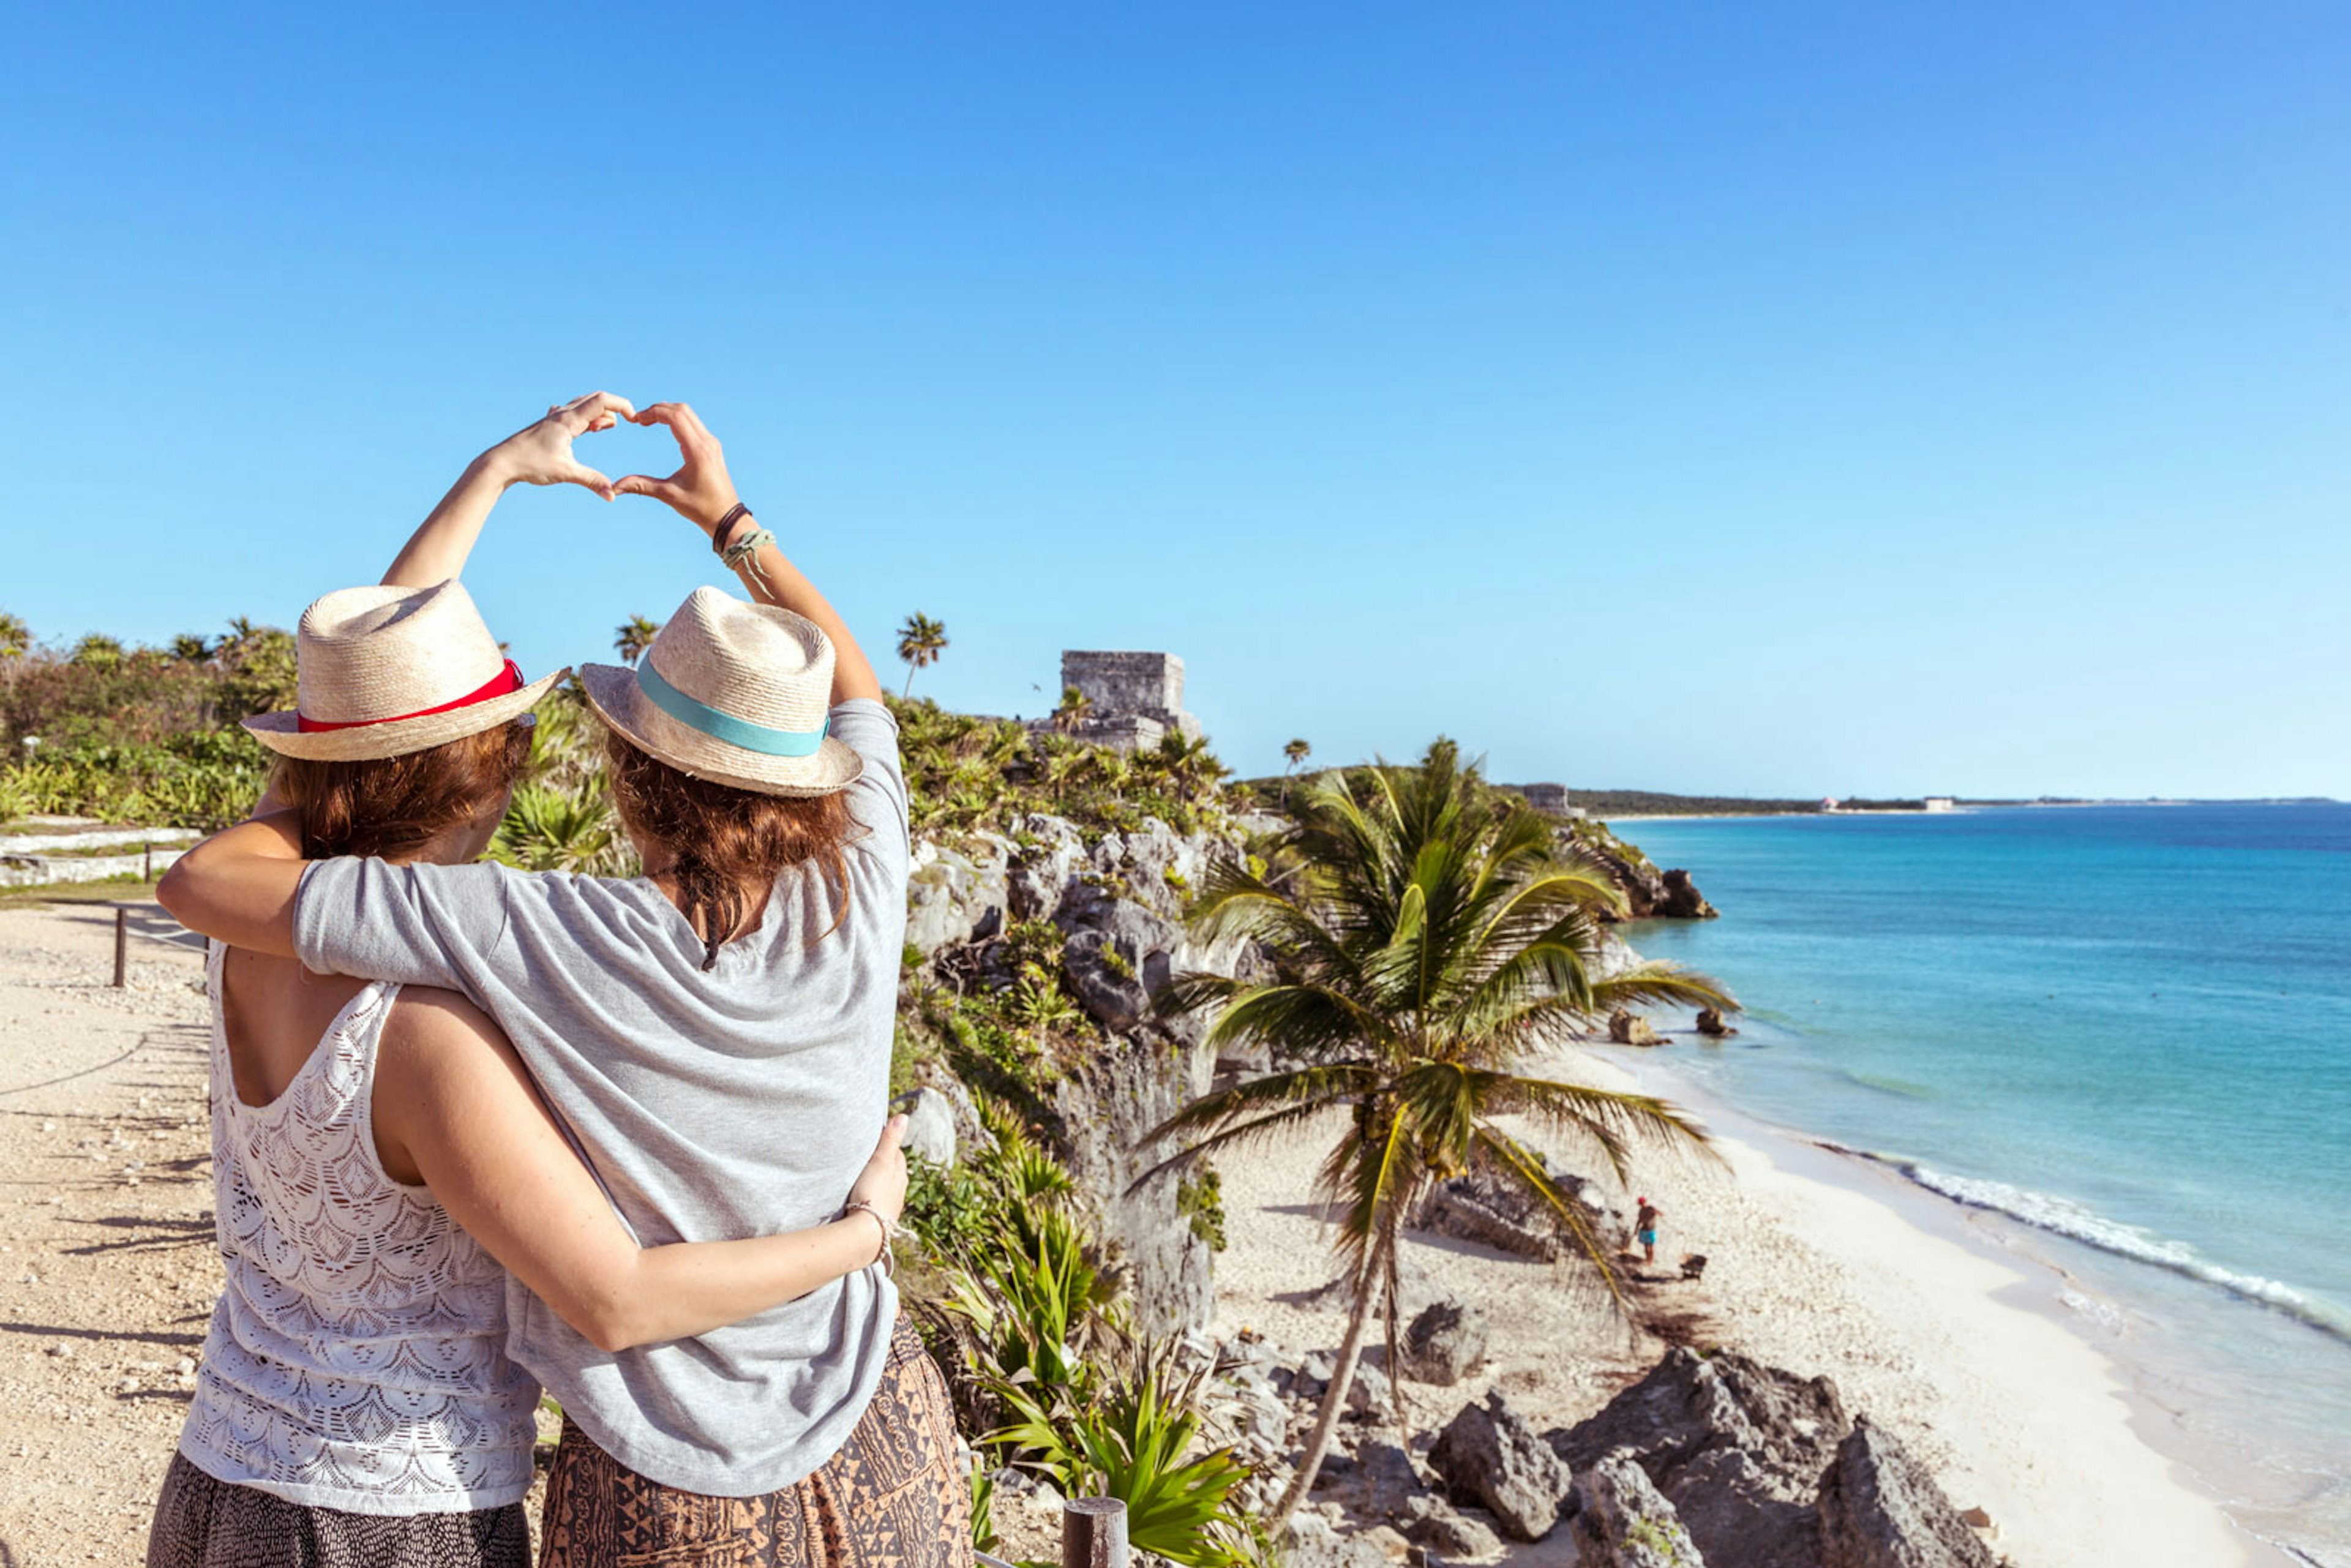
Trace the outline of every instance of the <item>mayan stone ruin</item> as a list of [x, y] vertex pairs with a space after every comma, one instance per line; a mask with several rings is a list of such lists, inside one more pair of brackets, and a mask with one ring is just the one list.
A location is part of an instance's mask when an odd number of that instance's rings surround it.
[[[1079, 740], [1127, 751], [1153, 748], [1171, 731], [1193, 741], [1203, 734], [1197, 719], [1183, 708], [1185, 668], [1181, 656], [1163, 652], [1067, 650], [1061, 657], [1061, 686], [1074, 689], [1088, 702], [1082, 717], [1066, 731]], [[1032, 720], [1031, 729], [1057, 728], [1054, 719]]]

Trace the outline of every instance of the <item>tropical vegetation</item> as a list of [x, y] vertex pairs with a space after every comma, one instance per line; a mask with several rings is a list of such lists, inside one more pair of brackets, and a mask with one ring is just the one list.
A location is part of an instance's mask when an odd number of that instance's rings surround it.
[[1553, 821], [1489, 786], [1451, 741], [1439, 740], [1416, 767], [1384, 766], [1323, 775], [1304, 796], [1296, 827], [1273, 860], [1228, 864], [1212, 875], [1191, 916], [1206, 937], [1251, 937], [1272, 963], [1272, 977], [1250, 982], [1200, 973], [1179, 977], [1164, 999], [1170, 1009], [1219, 1009], [1208, 1042], [1221, 1051], [1260, 1040], [1277, 1052], [1277, 1071], [1196, 1099], [1145, 1140], [1183, 1145], [1140, 1179], [1183, 1172], [1209, 1152], [1301, 1133], [1327, 1111], [1343, 1110], [1346, 1122], [1318, 1174], [1317, 1195], [1332, 1207], [1353, 1307], [1304, 1458], [1277, 1511], [1277, 1528], [1312, 1485], [1353, 1380], [1372, 1314], [1384, 1307], [1389, 1369], [1399, 1368], [1396, 1271], [1398, 1235], [1431, 1184], [1475, 1168], [1519, 1186], [1546, 1208], [1614, 1292], [1610, 1261], [1583, 1206], [1503, 1121], [1513, 1115], [1583, 1145], [1620, 1174], [1635, 1141], [1698, 1147], [1704, 1134], [1672, 1106], [1650, 1096], [1608, 1091], [1529, 1071], [1541, 1049], [1574, 1037], [1616, 1006], [1657, 1003], [1736, 1008], [1715, 981], [1668, 964], [1641, 963], [1610, 972], [1600, 966], [1602, 916], [1623, 910], [1624, 895], [1598, 863], [1560, 843]]
[[1207, 1446], [1202, 1400], [1212, 1368], [1181, 1364], [1173, 1342], [1137, 1334], [1118, 1282], [1086, 1223], [1069, 1172], [1016, 1116], [989, 1100], [980, 1101], [990, 1141], [951, 1171], [917, 1161], [907, 1214], [931, 1270], [919, 1311], [928, 1334], [948, 1366], [963, 1427], [975, 1441], [974, 1546], [990, 1552], [1001, 1546], [994, 1518], [998, 1479], [1008, 1469], [1047, 1479], [1064, 1496], [1113, 1496], [1127, 1503], [1130, 1545], [1191, 1568], [1229, 1568], [1267, 1560], [1267, 1540], [1233, 1496], [1250, 1471], [1226, 1448]]

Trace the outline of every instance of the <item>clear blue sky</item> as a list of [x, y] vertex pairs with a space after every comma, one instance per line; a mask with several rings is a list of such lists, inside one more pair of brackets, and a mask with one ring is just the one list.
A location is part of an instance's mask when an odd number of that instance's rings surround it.
[[[287, 624], [317, 592], [372, 578], [467, 457], [557, 398], [596, 388], [694, 402], [725, 440], [742, 489], [877, 647], [910, 610], [944, 618], [954, 646], [915, 688], [978, 711], [1041, 711], [1063, 646], [1168, 647], [1187, 658], [1193, 703], [1230, 762], [1269, 771], [1293, 734], [1329, 761], [1411, 754], [1441, 730], [1489, 755], [1496, 776], [1706, 792], [2350, 793], [2351, 14], [2339, 5], [1538, 5], [933, 6], [502, 8], [16, 8], [0, 108], [0, 400], [15, 453], [0, 510], [0, 603], [57, 639], [96, 629], [152, 640], [243, 613]], [[663, 614], [713, 570], [693, 532], [653, 505], [566, 490], [510, 495], [467, 579], [528, 668], [603, 656], [623, 614]], [[664, 462], [659, 436], [629, 429], [582, 445], [611, 474]]]

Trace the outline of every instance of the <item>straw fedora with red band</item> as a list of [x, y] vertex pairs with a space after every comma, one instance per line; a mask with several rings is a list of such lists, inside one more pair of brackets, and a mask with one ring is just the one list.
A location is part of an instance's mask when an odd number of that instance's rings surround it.
[[526, 716], [569, 670], [525, 684], [517, 667], [505, 656], [462, 584], [453, 579], [429, 588], [379, 586], [340, 590], [319, 599], [303, 612], [298, 630], [297, 709], [245, 719], [243, 726], [265, 746], [287, 756], [318, 760], [379, 759], [417, 752]]
[[698, 588], [661, 629], [635, 669], [589, 664], [580, 668], [582, 690], [598, 716], [636, 747], [689, 775], [754, 792], [783, 796], [815, 796], [841, 790], [861, 775], [864, 761], [855, 750], [828, 733], [835, 654], [829, 638], [812, 622], [782, 608], [745, 602], [715, 588]]

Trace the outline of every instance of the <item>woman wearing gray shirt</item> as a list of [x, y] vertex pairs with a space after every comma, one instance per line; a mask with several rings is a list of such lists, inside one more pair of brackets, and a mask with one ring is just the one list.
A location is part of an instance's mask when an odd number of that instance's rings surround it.
[[[604, 398], [622, 417], [672, 429], [685, 461], [669, 478], [578, 476], [593, 488], [656, 497], [698, 524], [757, 602], [701, 588], [670, 618], [636, 669], [588, 665], [581, 680], [605, 726], [613, 799], [647, 873], [632, 881], [357, 859], [312, 862], [263, 821], [219, 836], [181, 863], [185, 922], [236, 946], [295, 955], [313, 970], [448, 988], [472, 998], [503, 1027], [622, 1218], [644, 1244], [775, 1234], [832, 1217], [870, 1151], [856, 1135], [883, 1117], [909, 863], [905, 785], [876, 674], [838, 614], [738, 502], [716, 441], [683, 403], [632, 408]], [[509, 1284], [510, 1353], [563, 1404], [567, 1425], [548, 1493], [545, 1563], [582, 1563], [728, 1548], [730, 1563], [946, 1563], [968, 1557], [967, 1502], [946, 1391], [876, 1267], [710, 1334], [619, 1352], [600, 1351], [518, 1284]], [[402, 559], [456, 575], [496, 495], [473, 506], [444, 503]]]

